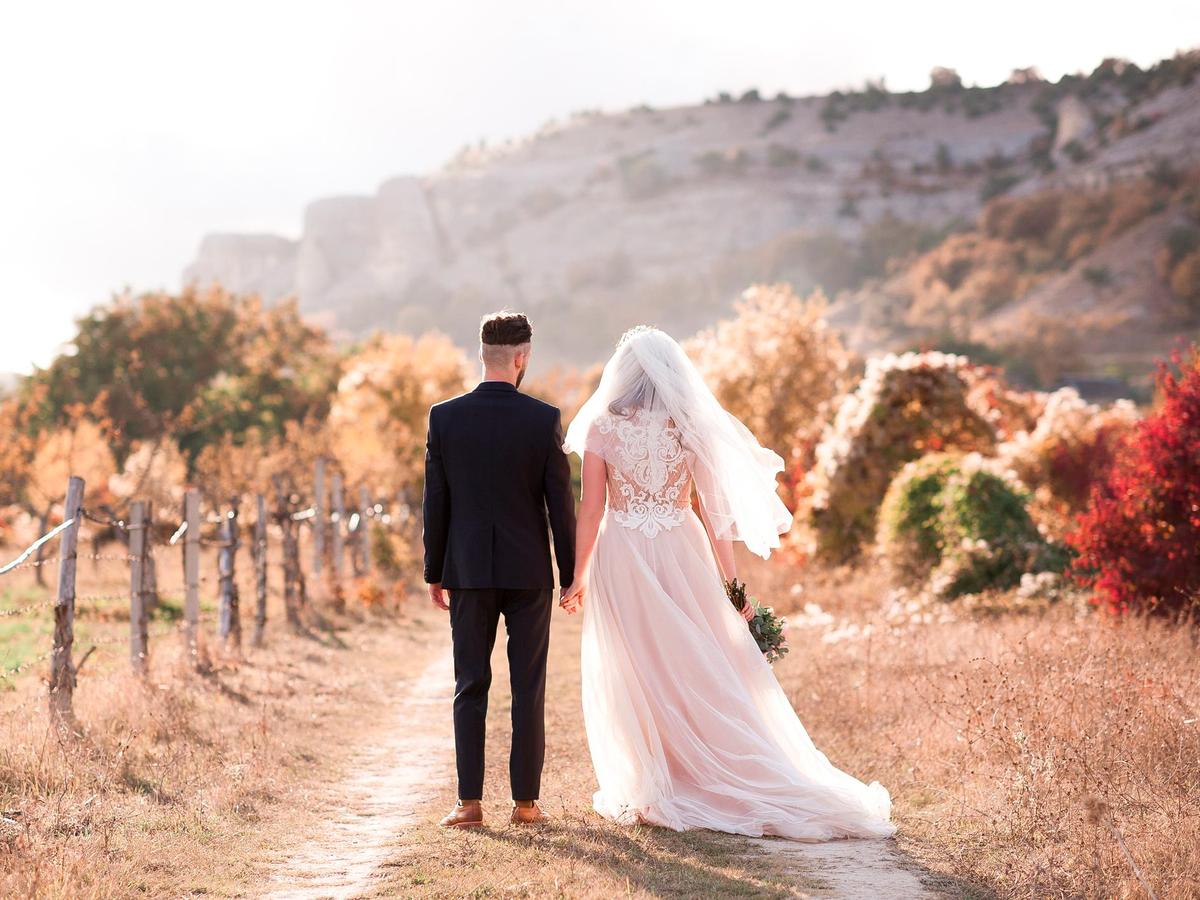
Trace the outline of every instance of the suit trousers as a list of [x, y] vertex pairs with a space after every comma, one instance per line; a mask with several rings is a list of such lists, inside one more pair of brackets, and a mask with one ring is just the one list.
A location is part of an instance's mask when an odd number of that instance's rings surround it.
[[553, 601], [551, 589], [450, 589], [450, 610], [455, 678], [455, 693], [453, 711], [459, 799], [483, 799], [485, 737], [488, 694], [492, 679], [491, 660], [500, 615], [504, 617], [508, 639], [507, 646], [512, 698], [512, 736], [509, 767], [513, 800], [538, 800], [545, 753], [544, 699], [550, 624]]

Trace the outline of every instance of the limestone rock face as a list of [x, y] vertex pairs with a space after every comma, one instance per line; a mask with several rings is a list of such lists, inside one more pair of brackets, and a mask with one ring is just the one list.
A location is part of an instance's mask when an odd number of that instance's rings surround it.
[[316, 200], [305, 209], [303, 235], [299, 244], [296, 266], [296, 287], [303, 309], [318, 309], [331, 305], [341, 306], [356, 296], [373, 291], [377, 285], [372, 263], [376, 256], [379, 231], [376, 200], [369, 197], [338, 197]]
[[[1036, 111], [1044, 84], [1013, 84], [994, 90], [984, 109], [970, 108], [971, 92], [890, 96], [882, 105], [840, 113], [837, 98], [782, 99], [579, 116], [515, 144], [463, 153], [434, 175], [390, 179], [370, 196], [328, 198], [309, 204], [298, 242], [267, 235], [210, 235], [184, 276], [187, 281], [219, 282], [236, 291], [261, 293], [268, 300], [296, 294], [303, 309], [348, 336], [376, 329], [441, 329], [467, 346], [474, 342], [480, 313], [505, 306], [524, 309], [536, 318], [541, 359], [586, 363], [604, 356], [625, 327], [648, 321], [684, 336], [727, 313], [736, 294], [754, 280], [789, 280], [803, 293], [819, 284], [836, 293], [864, 233], [893, 220], [933, 233], [959, 222], [972, 222], [996, 186], [1021, 193], [1067, 183], [1085, 188], [1144, 170], [1152, 158], [1200, 162], [1200, 85], [1167, 89], [1133, 112], [1150, 124], [1114, 140], [1099, 140], [1089, 103], [1071, 96], [1057, 100], [1056, 120], [1048, 124]], [[1087, 154], [1055, 153], [1056, 171], [1043, 170], [1045, 148], [1063, 148], [1075, 139]]]
[[197, 258], [184, 272], [184, 282], [218, 282], [234, 292], [259, 294], [271, 300], [294, 294], [297, 256], [297, 243], [285, 238], [267, 234], [210, 234], [203, 238]]
[[1057, 106], [1057, 125], [1054, 144], [1055, 153], [1060, 159], [1066, 146], [1073, 144], [1082, 145], [1092, 137], [1096, 129], [1091, 109], [1079, 98], [1073, 95], [1068, 95]]

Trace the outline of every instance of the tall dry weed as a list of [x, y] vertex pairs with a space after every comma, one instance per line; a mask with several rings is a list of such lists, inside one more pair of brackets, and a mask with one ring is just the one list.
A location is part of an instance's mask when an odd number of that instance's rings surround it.
[[1200, 897], [1200, 644], [1195, 630], [1136, 619], [1120, 622], [1060, 606], [1033, 613], [970, 618], [950, 615], [950, 607], [906, 617], [886, 604], [887, 588], [877, 572], [811, 574], [800, 579], [797, 594], [787, 578], [764, 571], [751, 573], [751, 586], [793, 609], [792, 653], [775, 668], [815, 741], [837, 764], [864, 778], [879, 779], [892, 790], [902, 844], [928, 865], [1008, 897], [1146, 897], [1147, 886], [1160, 898]]

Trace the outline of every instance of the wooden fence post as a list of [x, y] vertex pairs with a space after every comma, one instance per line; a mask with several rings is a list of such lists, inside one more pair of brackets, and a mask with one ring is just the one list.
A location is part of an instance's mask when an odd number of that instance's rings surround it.
[[325, 501], [325, 475], [326, 461], [323, 457], [316, 460], [314, 479], [314, 498], [313, 538], [312, 573], [316, 576], [320, 576], [325, 552], [325, 517], [327, 511]]
[[345, 510], [342, 477], [339, 473], [334, 473], [332, 480], [332, 494], [331, 498], [332, 522], [333, 571], [335, 579], [340, 580], [343, 574], [344, 558], [345, 549], [344, 544]]
[[274, 484], [276, 494], [275, 511], [274, 515], [281, 528], [284, 577], [284, 597], [286, 622], [294, 630], [298, 631], [302, 628], [299, 611], [301, 599], [298, 593], [298, 588], [302, 591], [302, 578], [296, 530], [299, 524], [292, 518], [292, 511], [288, 496], [285, 492], [280, 479], [276, 477]]
[[267, 549], [267, 525], [266, 502], [262, 493], [256, 496], [256, 518], [252, 551], [256, 576], [256, 592], [255, 627], [252, 642], [254, 648], [263, 646], [267, 611], [267, 586], [268, 572]]
[[128, 528], [130, 539], [130, 657], [133, 671], [142, 676], [147, 672], [148, 643], [148, 612], [145, 605], [144, 580], [144, 567], [147, 539], [145, 504], [139, 500], [132, 504]]
[[359, 540], [359, 556], [361, 564], [361, 574], [365, 575], [369, 574], [371, 566], [371, 529], [373, 510], [369, 490], [365, 486], [360, 487], [358, 536]]
[[219, 533], [220, 546], [218, 558], [218, 565], [220, 580], [219, 607], [219, 635], [227, 647], [241, 648], [241, 629], [238, 586], [236, 582], [236, 556], [239, 543], [238, 508], [239, 502], [237, 497], [231, 497], [230, 507], [223, 519]]
[[331, 597], [335, 608], [340, 611], [344, 605], [344, 592], [343, 585], [345, 546], [345, 509], [342, 477], [340, 473], [334, 472], [331, 483], [332, 533]]
[[143, 577], [143, 607], [147, 615], [157, 609], [159, 600], [157, 586], [157, 569], [154, 554], [154, 508], [152, 500], [145, 503], [145, 531]]
[[55, 622], [49, 688], [49, 702], [52, 719], [59, 724], [69, 723], [73, 718], [72, 702], [76, 671], [72, 660], [73, 640], [73, 624], [76, 590], [77, 545], [85, 485], [83, 479], [72, 475], [69, 479], [65, 501], [64, 518], [73, 522], [61, 535], [58, 590], [54, 610]]
[[199, 646], [200, 568], [201, 541], [200, 494], [198, 490], [190, 489], [185, 494], [184, 513], [187, 525], [183, 547], [185, 583], [186, 587], [184, 616], [187, 651], [193, 667], [200, 668]]

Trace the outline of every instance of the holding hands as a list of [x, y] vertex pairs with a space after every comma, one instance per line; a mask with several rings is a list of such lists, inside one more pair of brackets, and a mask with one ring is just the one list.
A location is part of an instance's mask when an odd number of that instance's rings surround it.
[[569, 614], [574, 614], [582, 608], [588, 586], [585, 578], [577, 578], [571, 586], [562, 589], [559, 605]]

